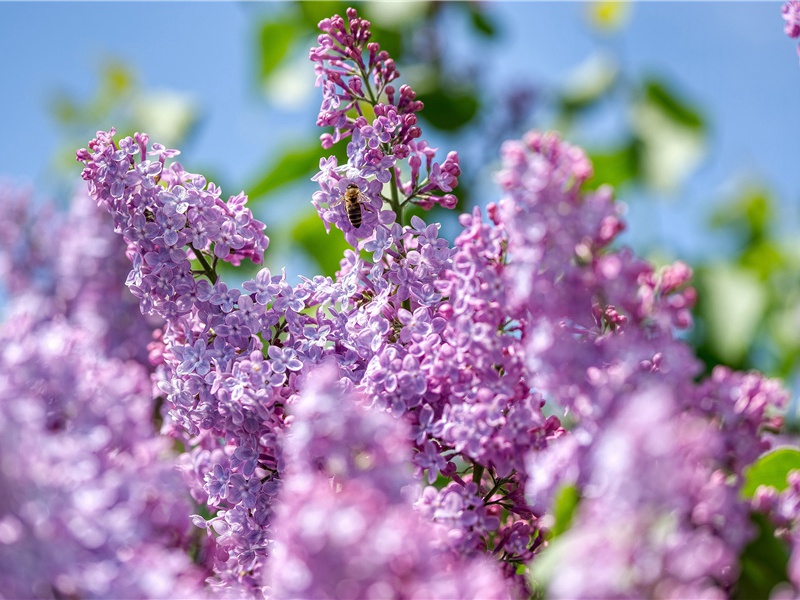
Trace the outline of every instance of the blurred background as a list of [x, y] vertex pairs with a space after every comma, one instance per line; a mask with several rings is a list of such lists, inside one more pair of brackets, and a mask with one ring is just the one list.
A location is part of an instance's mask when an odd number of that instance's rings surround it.
[[[410, 84], [425, 103], [423, 134], [443, 154], [456, 148], [462, 161], [458, 212], [429, 214], [451, 239], [457, 232], [456, 213], [500, 198], [491, 180], [501, 143], [532, 128], [555, 129], [590, 153], [597, 171], [589, 186], [611, 183], [627, 206], [629, 227], [622, 240], [658, 264], [679, 259], [693, 266], [701, 299], [690, 341], [707, 364], [762, 369], [797, 389], [800, 353], [800, 67], [793, 42], [782, 33], [781, 2], [723, 3], [614, 3], [366, 2], [354, 4], [373, 24], [373, 38], [397, 60], [402, 82]], [[285, 267], [295, 283], [298, 275], [333, 274], [345, 245], [339, 231], [327, 236], [310, 203], [319, 158], [331, 152], [320, 149], [315, 122], [320, 100], [307, 50], [316, 43], [316, 22], [348, 7], [339, 2], [127, 3], [0, 3], [0, 177], [17, 185], [30, 185], [41, 198], [66, 200], [81, 177], [74, 150], [86, 146], [96, 130], [115, 126], [121, 135], [146, 130], [154, 141], [182, 149], [181, 164], [219, 184], [227, 196], [244, 189], [272, 241], [266, 260], [273, 271]]]

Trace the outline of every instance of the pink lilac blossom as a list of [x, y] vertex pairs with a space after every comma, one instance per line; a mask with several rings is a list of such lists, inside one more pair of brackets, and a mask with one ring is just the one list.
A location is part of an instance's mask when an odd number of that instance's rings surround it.
[[71, 214], [64, 216], [47, 204], [36, 209], [30, 195], [5, 188], [2, 193], [3, 207], [17, 218], [4, 222], [0, 250], [0, 261], [10, 294], [4, 306], [5, 319], [0, 326], [0, 564], [0, 588], [4, 597], [106, 597], [202, 598], [204, 570], [191, 562], [188, 550], [204, 552], [189, 523], [190, 497], [180, 478], [168, 439], [156, 436], [148, 368], [142, 362], [149, 328], [123, 287], [126, 265], [124, 250], [84, 193], [73, 199]]

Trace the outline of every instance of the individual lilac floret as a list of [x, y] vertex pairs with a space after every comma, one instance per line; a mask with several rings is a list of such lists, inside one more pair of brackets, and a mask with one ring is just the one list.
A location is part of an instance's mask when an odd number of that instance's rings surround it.
[[276, 524], [276, 547], [266, 575], [276, 598], [391, 597], [424, 598], [508, 598], [508, 592], [498, 573], [481, 560], [466, 561], [454, 558], [443, 546], [437, 530], [424, 523], [410, 505], [403, 488], [413, 482], [405, 469], [410, 451], [402, 422], [382, 413], [362, 409], [337, 385], [335, 369], [329, 365], [323, 372], [316, 372], [295, 408], [295, 420], [286, 445], [288, 467]]

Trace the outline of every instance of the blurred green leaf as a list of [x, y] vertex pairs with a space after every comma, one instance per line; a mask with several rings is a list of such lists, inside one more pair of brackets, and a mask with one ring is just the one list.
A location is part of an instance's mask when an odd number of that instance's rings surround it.
[[774, 587], [779, 584], [788, 580], [786, 569], [789, 557], [789, 553], [784, 543], [775, 537], [774, 529], [763, 515], [754, 514], [750, 517], [757, 530], [757, 535], [744, 550], [740, 562], [740, 575], [733, 592], [732, 597], [736, 599], [768, 598]]
[[600, 185], [609, 184], [616, 188], [626, 183], [637, 180], [640, 176], [640, 165], [639, 146], [635, 140], [631, 140], [618, 147], [605, 152], [595, 152], [588, 154], [594, 166], [594, 176], [588, 183], [589, 189], [594, 189]]
[[420, 95], [420, 99], [424, 104], [424, 109], [420, 113], [431, 126], [444, 131], [454, 131], [462, 128], [474, 118], [479, 108], [479, 102], [476, 94], [472, 91], [449, 91], [440, 86], [429, 92]]
[[753, 498], [759, 485], [771, 486], [780, 491], [785, 490], [788, 486], [786, 478], [790, 471], [800, 469], [800, 451], [792, 448], [778, 448], [762, 456], [744, 471], [744, 483], [741, 490], [742, 497]]
[[324, 225], [315, 211], [308, 213], [296, 223], [292, 231], [292, 237], [320, 267], [324, 275], [333, 276], [339, 267], [339, 262], [343, 255], [345, 250], [350, 247], [344, 239], [343, 235], [337, 230], [333, 230], [329, 235], [325, 230]]
[[759, 239], [766, 236], [770, 225], [774, 217], [774, 202], [770, 193], [760, 184], [744, 183], [736, 187], [740, 190], [736, 197], [720, 206], [712, 216], [711, 223], [712, 227], [734, 229], [746, 241]]
[[319, 0], [312, 2], [298, 2], [293, 4], [300, 9], [300, 13], [306, 25], [310, 25], [315, 28], [322, 19], [329, 18], [335, 14], [345, 17], [349, 4], [345, 2], [326, 0]]
[[615, 60], [607, 54], [595, 53], [575, 69], [569, 76], [559, 95], [560, 110], [564, 112], [567, 119], [575, 113], [593, 106], [597, 102], [607, 97], [618, 81], [619, 75], [619, 68]]
[[472, 25], [477, 32], [487, 37], [495, 37], [497, 34], [497, 25], [489, 19], [481, 6], [476, 3], [471, 2], [462, 4], [460, 6], [466, 6], [469, 12]]
[[702, 301], [699, 305], [700, 313], [705, 323], [708, 342], [716, 355], [729, 365], [739, 365], [743, 361], [748, 350], [752, 344], [768, 303], [768, 291], [762, 282], [749, 270], [729, 264], [720, 264], [697, 271], [697, 280]]
[[686, 101], [681, 99], [663, 82], [653, 79], [644, 81], [644, 101], [657, 107], [674, 122], [688, 128], [699, 130], [705, 129], [705, 123], [699, 112]]
[[554, 501], [554, 511], [555, 523], [551, 530], [553, 537], [557, 537], [569, 529], [572, 523], [575, 511], [578, 505], [580, 497], [576, 486], [572, 485], [565, 485], [560, 488], [556, 494]]
[[305, 177], [309, 177], [318, 169], [320, 157], [330, 152], [321, 149], [318, 140], [308, 143], [287, 148], [285, 152], [270, 166], [256, 182], [248, 187], [249, 197], [254, 198], [266, 195], [280, 187]]
[[198, 121], [198, 113], [195, 103], [188, 95], [166, 90], [141, 94], [133, 105], [133, 121], [135, 128], [147, 131], [152, 138], [169, 147], [174, 147], [187, 138]]
[[266, 79], [280, 64], [288, 54], [293, 42], [297, 39], [300, 29], [293, 19], [285, 18], [277, 22], [266, 22], [261, 25], [260, 36], [260, 76], [262, 80]]
[[659, 190], [670, 191], [681, 185], [705, 155], [706, 145], [706, 126], [698, 111], [682, 100], [663, 83], [650, 79], [643, 84], [643, 91], [633, 106], [631, 122], [635, 136], [642, 142], [642, 172], [644, 180], [647, 184]]

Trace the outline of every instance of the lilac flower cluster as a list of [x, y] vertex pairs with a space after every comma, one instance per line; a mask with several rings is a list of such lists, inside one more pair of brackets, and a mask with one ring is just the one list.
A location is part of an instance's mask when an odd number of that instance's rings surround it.
[[4, 209], [15, 218], [4, 221], [0, 247], [0, 262], [9, 293], [0, 330], [0, 588], [4, 597], [146, 597], [150, 598], [203, 597], [204, 570], [192, 563], [188, 551], [204, 551], [192, 534], [190, 497], [175, 468], [169, 440], [157, 436], [152, 419], [154, 411], [148, 370], [143, 363], [148, 329], [133, 298], [125, 296], [122, 284], [128, 263], [109, 225], [84, 194], [73, 198], [73, 212], [66, 217], [47, 205], [36, 209], [29, 194], [4, 189], [0, 194]]
[[[708, 420], [683, 412], [670, 388], [654, 387], [632, 396], [605, 425], [594, 441], [580, 485], [582, 498], [570, 529], [548, 548], [558, 562], [549, 578], [548, 592], [554, 598], [599, 597], [644, 597], [711, 598], [728, 596], [738, 576], [738, 554], [753, 535], [749, 521], [749, 507], [738, 498], [738, 489], [727, 482], [728, 473], [718, 467], [726, 458], [726, 436]], [[601, 552], [604, 560], [596, 560]]]
[[499, 573], [484, 560], [463, 560], [448, 552], [444, 528], [431, 529], [411, 507], [408, 497], [414, 482], [408, 467], [411, 450], [404, 423], [378, 411], [363, 409], [344, 392], [334, 365], [325, 365], [294, 407], [294, 420], [285, 448], [287, 463], [286, 479], [277, 513], [276, 547], [266, 577], [276, 598], [378, 598], [397, 597], [420, 598], [508, 598], [508, 591]]
[[[800, 0], [788, 0], [782, 7], [782, 16], [785, 21], [784, 30], [785, 34], [792, 38], [796, 38], [800, 37]], [[797, 49], [799, 56], [800, 54], [800, 45]]]
[[[325, 224], [336, 224], [359, 252], [346, 251], [335, 279], [317, 276], [294, 285], [265, 269], [235, 289], [217, 277], [217, 261], [260, 260], [268, 241], [240, 194], [223, 203], [220, 189], [171, 160], [176, 154], [140, 135], [116, 141], [103, 131], [79, 154], [92, 197], [112, 214], [134, 267], [127, 280], [143, 311], [164, 320], [163, 333], [150, 347], [159, 389], [170, 411], [162, 431], [183, 441], [182, 471], [193, 496], [210, 514], [193, 516], [213, 549], [211, 586], [255, 596], [527, 595], [532, 591], [522, 572], [547, 552], [564, 573], [585, 568], [594, 587], [579, 590], [558, 573], [543, 580], [552, 594], [604, 593], [627, 596], [729, 592], [737, 575], [737, 557], [750, 536], [746, 505], [738, 496], [743, 471], [767, 446], [762, 434], [786, 399], [782, 388], [760, 376], [719, 369], [699, 384], [700, 364], [676, 332], [691, 326], [691, 270], [680, 262], [658, 269], [614, 243], [624, 224], [608, 187], [587, 194], [580, 186], [593, 172], [585, 153], [550, 134], [533, 133], [504, 145], [498, 181], [505, 197], [498, 203], [461, 217], [462, 229], [453, 246], [439, 235], [439, 227], [416, 217], [402, 226], [402, 209], [410, 203], [445, 203], [459, 173], [454, 154], [440, 165], [420, 136], [415, 114], [422, 108], [409, 88], [394, 90], [395, 64], [370, 39], [369, 24], [352, 11], [321, 22], [320, 46], [311, 52], [324, 95], [318, 124], [335, 128], [323, 145], [349, 137], [347, 166], [323, 160], [314, 201]], [[573, 527], [562, 540], [549, 541], [556, 491], [571, 485], [580, 498]], [[354, 229], [340, 200], [351, 183], [366, 197], [361, 228]], [[612, 542], [614, 563], [606, 569], [588, 563], [596, 555], [558, 548], [598, 548]], [[507, 581], [498, 585], [494, 570], [473, 561], [493, 556]], [[453, 587], [464, 573], [481, 573], [475, 586]], [[424, 154], [428, 176], [419, 179]]]
[[[397, 89], [390, 83], [399, 77], [394, 62], [378, 43], [370, 41], [370, 23], [358, 16], [355, 9], [349, 8], [345, 19], [338, 15], [320, 22], [319, 46], [310, 50], [310, 59], [314, 62], [318, 86], [322, 87], [323, 98], [317, 125], [333, 127], [333, 132], [321, 135], [322, 147], [329, 148], [342, 139], [349, 138], [347, 149], [348, 163], [340, 166], [334, 156], [320, 161], [320, 171], [314, 178], [322, 188], [314, 195], [313, 202], [328, 229], [331, 223], [343, 231], [347, 240], [355, 247], [358, 240], [371, 237], [379, 225], [391, 223], [409, 201], [429, 210], [435, 203], [452, 209], [458, 200], [452, 193], [460, 173], [458, 154], [450, 151], [443, 162], [435, 162], [436, 150], [422, 139], [416, 113], [424, 107], [408, 84]], [[349, 223], [345, 209], [339, 206], [347, 185], [355, 184], [365, 196], [364, 209], [367, 213], [360, 227], [356, 228]], [[387, 215], [381, 211], [385, 199], [396, 216]], [[388, 197], [382, 194], [388, 186]]]

